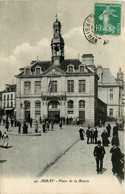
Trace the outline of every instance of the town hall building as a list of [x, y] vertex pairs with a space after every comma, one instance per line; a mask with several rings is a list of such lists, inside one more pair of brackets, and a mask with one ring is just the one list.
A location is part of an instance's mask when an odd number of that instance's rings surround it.
[[106, 110], [107, 108], [105, 103], [98, 99], [98, 80], [99, 78], [96, 72], [94, 64], [94, 56], [91, 54], [83, 54], [81, 60], [77, 59], [65, 59], [64, 49], [65, 45], [64, 41], [61, 35], [61, 24], [57, 18], [53, 25], [53, 37], [51, 42], [51, 46], [52, 56], [51, 61], [32, 61], [30, 65], [20, 69], [20, 74], [16, 75], [17, 81], [16, 99], [17, 119], [22, 122], [27, 119], [38, 119], [41, 117], [43, 118], [54, 119], [58, 121], [62, 118], [74, 118], [78, 119], [80, 123], [84, 123], [92, 125], [96, 125], [99, 119], [106, 118]]

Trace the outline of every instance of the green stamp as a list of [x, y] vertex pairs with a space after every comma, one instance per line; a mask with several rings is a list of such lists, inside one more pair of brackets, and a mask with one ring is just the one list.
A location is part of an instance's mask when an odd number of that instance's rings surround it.
[[100, 35], [120, 35], [121, 33], [121, 4], [103, 3], [95, 3], [95, 11], [94, 28], [94, 33]]

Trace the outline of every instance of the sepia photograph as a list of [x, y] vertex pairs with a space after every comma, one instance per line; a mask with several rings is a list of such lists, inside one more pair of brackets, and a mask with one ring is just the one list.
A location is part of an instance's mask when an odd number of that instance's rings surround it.
[[0, 80], [0, 194], [124, 194], [125, 190], [124, 177], [124, 148], [125, 92], [125, 1], [105, 0], [106, 1], [82, 0], [0, 0]]

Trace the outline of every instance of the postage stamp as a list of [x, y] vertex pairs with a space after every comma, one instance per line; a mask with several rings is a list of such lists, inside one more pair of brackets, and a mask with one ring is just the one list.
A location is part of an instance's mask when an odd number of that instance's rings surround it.
[[95, 34], [104, 35], [120, 35], [121, 33], [121, 4], [104, 3], [95, 3], [95, 11], [94, 16], [95, 14], [94, 23], [94, 32]]

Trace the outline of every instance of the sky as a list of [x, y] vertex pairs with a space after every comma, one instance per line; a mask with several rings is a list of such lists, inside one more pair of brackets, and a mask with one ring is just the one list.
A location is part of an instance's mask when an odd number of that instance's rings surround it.
[[[101, 65], [106, 68], [110, 68], [111, 71], [115, 78], [120, 66], [123, 72], [125, 72], [124, 63], [125, 65], [125, 24], [124, 26], [125, 18], [125, 13], [123, 12], [125, 4], [122, 1], [122, 9], [121, 32], [121, 36], [116, 36], [108, 35], [102, 36], [102, 40], [99, 40], [95, 46], [87, 40], [84, 35], [83, 30], [83, 24], [86, 17], [92, 13], [94, 13], [94, 1], [89, 2], [81, 0], [47, 0], [45, 1], [41, 0], [27, 1], [21, 0], [23, 1], [0, 1], [0, 66], [0, 91], [4, 89], [6, 84], [12, 84], [16, 83], [15, 75], [19, 74], [19, 68], [24, 67], [30, 65], [32, 60], [37, 60], [37, 55], [39, 60], [43, 61], [47, 60], [51, 60], [51, 40], [53, 36], [53, 24], [55, 20], [55, 15], [58, 14], [58, 18], [62, 25], [61, 32], [63, 38], [65, 43], [65, 59], [76, 59], [84, 54], [92, 53], [94, 56], [94, 62], [96, 66]], [[108, 44], [103, 45], [103, 40], [108, 40]]]

